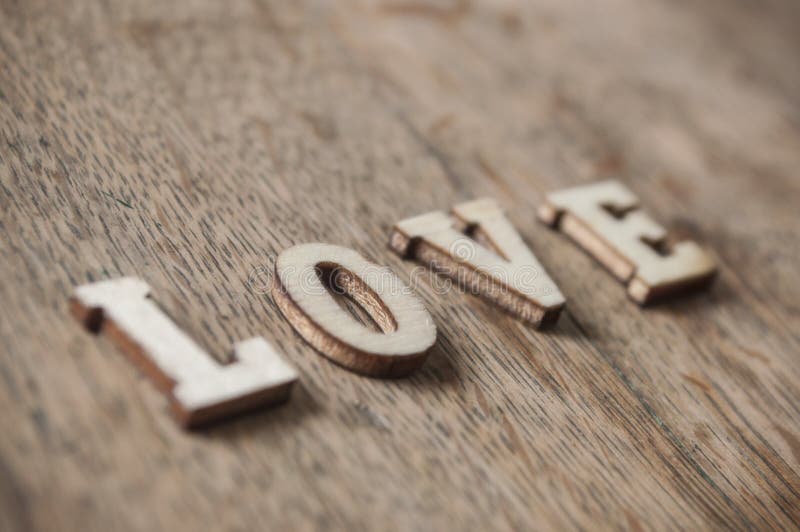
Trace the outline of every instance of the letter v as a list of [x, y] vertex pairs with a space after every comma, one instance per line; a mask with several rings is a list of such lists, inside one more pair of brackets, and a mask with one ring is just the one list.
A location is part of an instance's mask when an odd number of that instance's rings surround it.
[[403, 257], [414, 259], [451, 278], [475, 295], [479, 295], [514, 315], [538, 327], [555, 323], [565, 303], [565, 298], [493, 199], [483, 198], [453, 206], [451, 218], [439, 210], [401, 221], [394, 225], [389, 246]]

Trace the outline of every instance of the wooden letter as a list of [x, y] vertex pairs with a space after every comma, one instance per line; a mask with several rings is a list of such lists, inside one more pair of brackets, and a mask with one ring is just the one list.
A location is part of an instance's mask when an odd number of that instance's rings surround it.
[[96, 332], [102, 330], [154, 380], [158, 388], [168, 394], [174, 415], [183, 426], [192, 427], [217, 420], [255, 407], [282, 402], [288, 399], [292, 385], [298, 378], [296, 371], [282, 360], [264, 338], [256, 337], [234, 345], [235, 362], [222, 366], [216, 362], [149, 299], [150, 287], [138, 278], [122, 278], [114, 280], [94, 283], [78, 287], [71, 301], [73, 314], [89, 329]]
[[[371, 263], [353, 250], [338, 246], [316, 243], [295, 246], [282, 252], [277, 260], [272, 292], [277, 305], [296, 331], [311, 345], [331, 360], [357, 373], [379, 377], [402, 376], [421, 366], [436, 338], [436, 329], [431, 317], [421, 302], [397, 276], [387, 268]], [[326, 275], [335, 290], [343, 292], [362, 307], [376, 323], [382, 332], [373, 331], [361, 324], [338, 304], [321, 280]]]
[[485, 198], [457, 205], [452, 210], [452, 218], [439, 210], [404, 220], [394, 225], [389, 246], [403, 257], [412, 258], [452, 278], [474, 294], [482, 296], [514, 315], [538, 327], [555, 323], [565, 303], [564, 297], [533, 254], [527, 247], [497, 204], [491, 199]]
[[539, 211], [539, 218], [550, 226], [558, 227], [613, 273], [620, 280], [626, 284], [629, 296], [641, 305], [665, 296], [710, 284], [715, 274], [715, 265], [711, 257], [694, 242], [680, 242], [666, 250], [666, 230], [640, 210], [637, 199], [631, 191], [617, 181], [607, 181], [550, 193]]

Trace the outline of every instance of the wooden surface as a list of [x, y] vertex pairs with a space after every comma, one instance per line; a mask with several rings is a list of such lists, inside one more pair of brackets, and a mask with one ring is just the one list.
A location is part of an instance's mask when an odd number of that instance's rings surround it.
[[[419, 3], [415, 0], [373, 2], [160, 1], [53, 2], [42, 0], [0, 2], [0, 380], [0, 530], [496, 529], [562, 528], [797, 528], [800, 515], [800, 307], [798, 209], [800, 202], [800, 8], [794, 0], [677, 2], [654, 0]], [[410, 378], [386, 381], [356, 376], [321, 357], [294, 333], [266, 292], [276, 253], [299, 242], [322, 241], [351, 247], [408, 280], [414, 266], [386, 249], [390, 228], [398, 220], [482, 196], [495, 197], [569, 301], [556, 329], [540, 333], [459, 290], [440, 295], [428, 280], [418, 290], [440, 331], [427, 363]], [[90, 336], [68, 314], [68, 298], [75, 285], [123, 275], [143, 277], [177, 324], [211, 353], [223, 353], [238, 339], [262, 335], [302, 374], [291, 403], [194, 434], [181, 431], [170, 418], [165, 399], [106, 338]], [[629, 300], [617, 281], [567, 239], [534, 220], [545, 192], [613, 175], [630, 187], [656, 221], [713, 249], [722, 269], [711, 292], [643, 310]]]

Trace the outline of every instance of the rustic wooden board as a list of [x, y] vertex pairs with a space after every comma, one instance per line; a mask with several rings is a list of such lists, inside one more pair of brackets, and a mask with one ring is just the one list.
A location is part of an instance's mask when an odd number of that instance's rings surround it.
[[[800, 8], [794, 0], [689, 2], [621, 0], [599, 3], [557, 0], [424, 4], [409, 0], [320, 2], [212, 1], [64, 2], [0, 1], [0, 378], [0, 530], [137, 530], [597, 528], [796, 528], [800, 519], [800, 242], [797, 213], [800, 202]], [[438, 341], [424, 367], [407, 379], [384, 381], [354, 375], [313, 352], [291, 329], [266, 291], [276, 253], [294, 244], [319, 240], [351, 247], [408, 281], [415, 266], [386, 249], [390, 228], [398, 220], [482, 196], [495, 197], [569, 301], [556, 329], [539, 333], [459, 290], [440, 295], [424, 276], [417, 288], [439, 328]], [[264, 336], [302, 373], [291, 403], [197, 433], [185, 433], [172, 422], [164, 399], [106, 338], [89, 336], [68, 314], [68, 298], [75, 285], [125, 275], [145, 278], [176, 323], [213, 354], [242, 338]], [[712, 291], [644, 310], [626, 298], [625, 289], [574, 244], [534, 220], [545, 192], [614, 175], [631, 188], [654, 219], [714, 250], [722, 268]]]

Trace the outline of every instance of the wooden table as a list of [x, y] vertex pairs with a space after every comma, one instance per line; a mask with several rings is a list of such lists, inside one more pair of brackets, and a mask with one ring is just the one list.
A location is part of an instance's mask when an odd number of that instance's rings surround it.
[[[655, 0], [418, 3], [414, 0], [318, 2], [214, 1], [63, 2], [7, 0], [0, 3], [0, 378], [0, 530], [87, 530], [502, 529], [797, 528], [800, 521], [800, 226], [800, 6], [795, 0], [678, 2]], [[439, 294], [428, 280], [417, 287], [440, 332], [426, 366], [409, 378], [386, 381], [356, 376], [318, 355], [295, 334], [263, 287], [277, 253], [296, 243], [319, 241], [349, 246], [408, 280], [414, 266], [386, 249], [390, 227], [398, 220], [480, 196], [495, 197], [569, 300], [556, 329], [538, 332], [460, 290]], [[291, 402], [194, 433], [182, 432], [168, 415], [165, 399], [106, 338], [88, 335], [69, 315], [67, 300], [76, 285], [123, 275], [142, 276], [175, 322], [221, 359], [235, 341], [261, 334], [276, 346], [302, 375]], [[545, 191], [617, 175], [664, 225], [711, 248], [722, 266], [711, 291], [642, 310], [626, 298], [624, 287], [567, 239], [534, 220]]]

